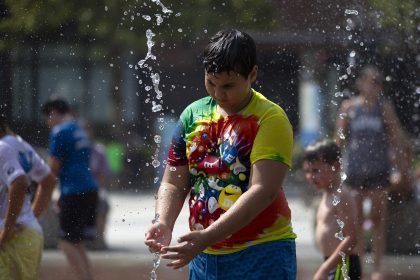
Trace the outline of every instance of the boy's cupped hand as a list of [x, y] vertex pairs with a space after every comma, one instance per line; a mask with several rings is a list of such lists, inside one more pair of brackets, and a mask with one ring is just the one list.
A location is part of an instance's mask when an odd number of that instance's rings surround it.
[[210, 245], [207, 243], [207, 239], [205, 235], [206, 230], [199, 230], [190, 232], [178, 238], [178, 244], [173, 246], [162, 246], [162, 253], [161, 258], [170, 260], [167, 266], [177, 269], [181, 268], [186, 265], [195, 257]]
[[144, 243], [148, 246], [150, 251], [153, 252], [161, 252], [163, 247], [169, 245], [171, 241], [172, 237], [172, 229], [166, 225], [161, 223], [154, 223], [149, 229], [146, 233], [145, 235], [145, 239]]

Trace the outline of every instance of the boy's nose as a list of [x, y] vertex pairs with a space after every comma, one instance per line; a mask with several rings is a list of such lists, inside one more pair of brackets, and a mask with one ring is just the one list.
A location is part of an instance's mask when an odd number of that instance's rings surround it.
[[219, 89], [215, 89], [214, 94], [216, 98], [216, 99], [221, 98], [223, 99], [225, 96], [225, 92], [223, 90]]

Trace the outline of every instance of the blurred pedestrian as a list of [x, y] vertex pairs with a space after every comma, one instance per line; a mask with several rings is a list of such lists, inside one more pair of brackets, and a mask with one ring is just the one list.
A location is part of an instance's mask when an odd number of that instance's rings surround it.
[[[383, 97], [383, 75], [375, 66], [367, 65], [362, 70], [356, 84], [359, 91], [359, 95], [343, 101], [336, 124], [336, 142], [344, 151], [343, 163], [346, 176], [346, 184], [355, 192], [358, 211], [359, 215], [358, 220], [360, 254], [363, 258], [366, 248], [363, 225], [366, 219], [370, 218], [372, 225], [372, 243], [374, 270], [371, 277], [376, 280], [383, 279], [381, 271], [382, 258], [385, 250], [385, 218], [387, 214], [387, 193], [390, 183], [391, 162], [390, 157], [390, 147], [397, 147], [400, 130], [400, 125], [393, 106], [391, 102]], [[366, 198], [371, 201], [370, 217], [364, 217], [363, 205]]]
[[316, 221], [315, 240], [323, 255], [325, 260], [315, 273], [313, 280], [335, 280], [346, 279], [345, 276], [352, 280], [361, 279], [361, 268], [357, 245], [357, 221], [356, 202], [350, 191], [346, 188], [342, 188], [341, 175], [341, 165], [340, 161], [341, 155], [340, 149], [332, 140], [322, 140], [309, 145], [306, 149], [303, 158], [303, 171], [308, 182], [318, 191], [322, 191], [322, 197], [316, 215]]
[[87, 132], [92, 143], [92, 147], [90, 159], [90, 170], [98, 186], [98, 200], [96, 224], [97, 235], [95, 240], [87, 242], [86, 244], [89, 249], [98, 250], [102, 250], [107, 249], [107, 246], [105, 238], [105, 232], [108, 214], [110, 207], [108, 199], [108, 191], [110, 183], [111, 171], [106, 154], [106, 147], [101, 143], [96, 140], [94, 130], [91, 124], [85, 121], [81, 121], [81, 125]]
[[[27, 142], [17, 135], [10, 131], [4, 117], [0, 115], [0, 279], [38, 279], [38, 273], [42, 255], [43, 245], [42, 229], [36, 218], [48, 207], [51, 196], [56, 184], [56, 178], [51, 172], [50, 168]], [[30, 182], [37, 182], [38, 186], [32, 207], [28, 190]]]
[[[283, 181], [290, 166], [293, 142], [292, 128], [284, 110], [251, 87], [257, 76], [256, 47], [252, 38], [246, 33], [236, 30], [219, 31], [212, 37], [204, 52], [205, 86], [209, 96], [190, 104], [181, 115], [170, 146], [167, 165], [156, 200], [156, 219], [147, 232], [145, 243], [151, 250], [162, 254], [162, 258], [170, 261], [168, 266], [177, 269], [189, 264], [190, 279], [296, 279], [295, 235], [291, 226], [291, 213], [283, 189]], [[178, 244], [170, 246], [173, 227], [188, 193], [190, 193], [189, 203], [190, 215], [189, 219], [190, 231], [177, 239]]]
[[85, 240], [94, 240], [96, 236], [96, 213], [98, 197], [97, 185], [90, 171], [89, 167], [91, 148], [91, 142], [86, 133], [79, 125], [72, 114], [69, 104], [64, 99], [58, 98], [51, 98], [42, 107], [42, 112], [46, 119], [47, 124], [51, 129], [49, 146], [50, 160], [49, 164], [53, 173], [59, 177], [60, 184], [59, 215], [60, 229], [58, 246], [65, 254], [78, 279], [83, 280], [88, 280], [93, 279], [90, 263], [86, 251], [84, 243]]

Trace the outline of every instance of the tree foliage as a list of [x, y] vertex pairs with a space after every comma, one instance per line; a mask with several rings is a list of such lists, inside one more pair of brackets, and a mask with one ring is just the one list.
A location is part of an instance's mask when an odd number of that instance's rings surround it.
[[420, 43], [420, 0], [407, 0], [403, 1], [395, 0], [389, 0], [385, 1], [381, 0], [370, 0], [372, 6], [377, 12], [377, 21], [381, 24], [383, 29], [394, 32], [396, 34], [401, 38], [401, 42], [407, 47], [417, 50]]
[[[203, 30], [211, 33], [220, 28], [232, 26], [254, 30], [266, 30], [274, 28], [276, 24], [273, 2], [265, 0], [246, 1], [234, 0], [213, 0], [179, 1], [169, 0], [165, 1], [153, 0], [122, 0], [118, 1], [108, 0], [74, 0], [70, 1], [60, 0], [3, 0], [3, 16], [0, 22], [0, 32], [4, 35], [0, 45], [3, 49], [24, 42], [29, 39], [47, 41], [72, 40], [84, 40], [100, 42], [106, 45], [116, 45], [134, 48], [144, 48], [145, 36], [146, 29], [156, 28], [164, 38], [174, 40], [195, 39], [197, 34], [203, 34]], [[168, 9], [165, 14], [164, 6]], [[162, 23], [158, 22], [161, 16]]]

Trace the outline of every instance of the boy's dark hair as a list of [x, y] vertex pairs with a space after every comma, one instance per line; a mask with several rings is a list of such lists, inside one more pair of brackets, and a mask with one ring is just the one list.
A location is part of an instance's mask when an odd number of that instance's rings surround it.
[[0, 132], [5, 133], [6, 133], [8, 126], [6, 118], [1, 112], [0, 115]]
[[41, 111], [44, 115], [48, 115], [54, 110], [61, 114], [65, 114], [71, 111], [70, 105], [63, 99], [61, 98], [51, 98], [42, 106]]
[[225, 30], [217, 32], [210, 40], [203, 53], [203, 61], [204, 67], [207, 73], [217, 73], [227, 71], [225, 72], [233, 71], [238, 73], [246, 79], [256, 64], [256, 46], [254, 40], [247, 34], [235, 29], [231, 30]]
[[319, 140], [312, 144], [307, 147], [304, 152], [303, 161], [312, 162], [316, 161], [320, 161], [331, 165], [340, 160], [341, 156], [341, 152], [339, 147], [334, 141], [327, 139]]

